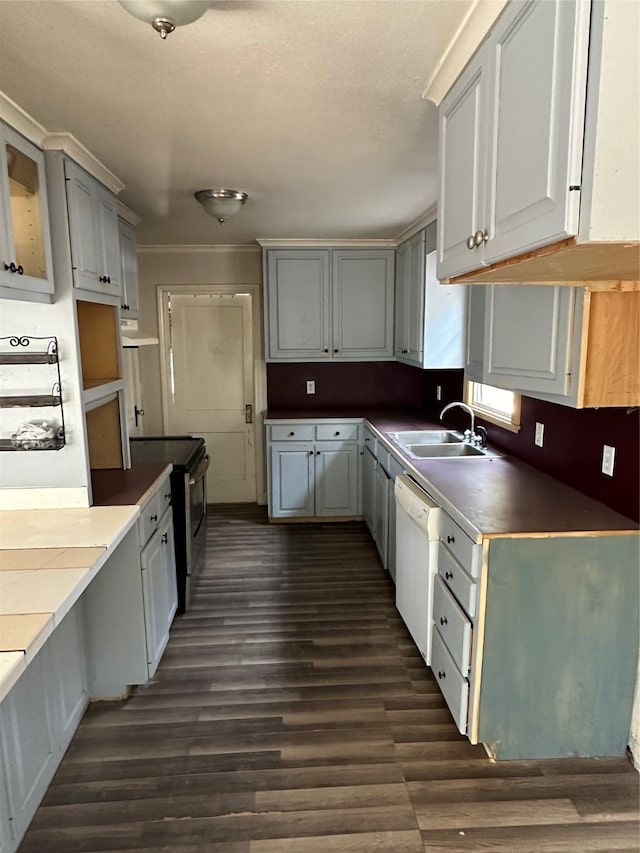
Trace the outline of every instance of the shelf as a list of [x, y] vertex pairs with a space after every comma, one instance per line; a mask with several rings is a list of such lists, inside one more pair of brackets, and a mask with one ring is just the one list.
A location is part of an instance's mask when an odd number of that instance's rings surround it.
[[61, 398], [60, 394], [41, 394], [37, 395], [0, 396], [0, 408], [37, 407], [56, 407], [61, 405]]
[[56, 364], [58, 360], [57, 352], [39, 352], [37, 353], [26, 353], [22, 354], [12, 353], [0, 353], [0, 365], [9, 365], [13, 364], [18, 365], [41, 364]]
[[112, 380], [85, 380], [83, 392], [83, 403], [85, 411], [89, 411], [102, 405], [114, 399], [118, 392], [124, 389], [124, 380], [120, 379]]
[[64, 438], [51, 439], [47, 447], [16, 446], [12, 439], [0, 439], [0, 451], [56, 451], [61, 449], [65, 446], [65, 442]]

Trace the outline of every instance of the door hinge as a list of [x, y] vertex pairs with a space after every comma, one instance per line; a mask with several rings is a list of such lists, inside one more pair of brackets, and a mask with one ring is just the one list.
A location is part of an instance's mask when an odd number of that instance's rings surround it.
[[580, 191], [581, 189], [581, 185], [570, 185], [569, 190], [570, 191]]

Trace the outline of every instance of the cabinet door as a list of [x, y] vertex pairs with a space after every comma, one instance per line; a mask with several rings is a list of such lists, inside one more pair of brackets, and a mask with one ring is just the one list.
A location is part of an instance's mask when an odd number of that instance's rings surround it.
[[57, 626], [48, 643], [50, 656], [50, 668], [55, 691], [52, 700], [54, 708], [53, 720], [55, 733], [54, 738], [59, 750], [64, 752], [71, 739], [88, 704], [88, 685], [84, 650], [85, 640], [82, 625], [82, 598]]
[[274, 250], [267, 253], [266, 327], [267, 345], [267, 360], [322, 360], [330, 357], [330, 315], [329, 250]]
[[358, 460], [359, 456], [358, 445], [354, 443], [318, 442], [315, 447], [315, 496], [316, 516], [352, 516], [357, 514], [358, 506]]
[[351, 250], [334, 250], [332, 268], [332, 303], [333, 311], [332, 334], [332, 357], [340, 359], [371, 360], [393, 359], [394, 303], [394, 250], [355, 251]]
[[72, 264], [75, 286], [92, 291], [100, 291], [101, 285], [98, 279], [103, 274], [101, 269], [102, 263], [96, 208], [97, 183], [72, 161], [66, 160], [65, 166]]
[[377, 463], [375, 458], [371, 451], [365, 446], [362, 459], [363, 463], [362, 473], [363, 481], [363, 513], [365, 522], [371, 535], [375, 541], [376, 518], [376, 490], [375, 486], [376, 482], [376, 469]]
[[387, 473], [381, 465], [377, 463], [375, 474], [375, 513], [376, 517], [375, 532], [375, 541], [383, 566], [387, 569], [388, 561], [389, 506], [390, 479]]
[[42, 152], [10, 128], [0, 122], [0, 295], [19, 300], [23, 294], [32, 299], [48, 301], [54, 290], [46, 183], [44, 169], [44, 158]]
[[408, 353], [408, 344], [407, 340], [408, 332], [407, 316], [408, 306], [408, 299], [409, 247], [407, 241], [396, 249], [395, 272], [395, 328], [394, 351], [396, 359], [404, 361]]
[[528, 391], [564, 395], [568, 394], [570, 383], [572, 344], [572, 326], [575, 296], [574, 289], [562, 286], [538, 285], [511, 286], [507, 285], [493, 285], [488, 287], [487, 295], [484, 381], [493, 385], [526, 393]]
[[103, 187], [99, 187], [96, 198], [96, 213], [98, 228], [100, 248], [102, 287], [102, 292], [121, 298], [121, 265], [116, 197]]
[[394, 582], [396, 578], [396, 504], [394, 492], [394, 486], [396, 477], [402, 473], [404, 467], [391, 456], [389, 473], [390, 477], [388, 503], [388, 531], [387, 568]]
[[479, 227], [489, 230], [489, 238], [484, 247], [484, 262], [490, 263], [576, 234], [578, 229], [584, 113], [585, 105], [590, 4], [573, 0], [528, 0], [512, 4], [498, 23], [490, 44], [495, 89], [492, 95], [493, 110], [489, 141], [487, 195], [487, 221]]
[[421, 367], [424, 351], [425, 288], [426, 261], [425, 246], [425, 230], [419, 232], [410, 239], [409, 243], [407, 315], [407, 360]]
[[50, 668], [46, 645], [29, 665], [0, 707], [0, 736], [6, 764], [9, 810], [12, 820], [12, 833], [15, 838], [20, 838], [26, 829], [54, 773], [56, 757], [53, 742], [51, 696], [54, 686]]
[[270, 517], [314, 516], [314, 501], [314, 450], [312, 444], [287, 442], [270, 445]]
[[138, 317], [138, 274], [137, 247], [135, 230], [126, 222], [119, 220], [120, 275], [121, 279], [121, 316], [134, 319]]
[[153, 677], [169, 638], [169, 631], [177, 605], [177, 589], [175, 575], [175, 562], [173, 542], [173, 524], [170, 509], [164, 515], [156, 531], [141, 552], [141, 561], [148, 670], [149, 677]]
[[467, 303], [466, 350], [465, 376], [469, 379], [480, 383], [484, 382], [484, 357], [486, 296], [487, 286], [481, 285], [468, 286]]
[[469, 64], [440, 106], [439, 119], [439, 173], [438, 256], [437, 273], [440, 280], [483, 266], [482, 252], [479, 247], [468, 248], [467, 240], [478, 232], [486, 230], [485, 199], [486, 126], [490, 99], [486, 48], [482, 48]]

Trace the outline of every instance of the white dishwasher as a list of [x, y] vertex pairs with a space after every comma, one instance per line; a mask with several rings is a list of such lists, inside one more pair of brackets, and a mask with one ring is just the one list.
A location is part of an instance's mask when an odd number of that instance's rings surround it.
[[405, 473], [396, 477], [394, 490], [396, 505], [396, 606], [416, 645], [427, 664], [431, 664], [431, 629], [433, 602], [434, 577], [437, 571], [437, 560], [440, 523], [440, 509], [428, 493]]

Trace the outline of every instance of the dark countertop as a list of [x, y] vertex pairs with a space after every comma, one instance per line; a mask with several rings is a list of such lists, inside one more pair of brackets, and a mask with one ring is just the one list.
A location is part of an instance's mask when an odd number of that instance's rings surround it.
[[386, 444], [424, 486], [471, 534], [475, 532], [486, 535], [576, 534], [586, 532], [638, 532], [640, 527], [635, 521], [528, 465], [508, 456], [466, 459], [410, 459], [388, 436], [389, 432], [414, 429], [442, 428], [443, 424], [420, 413], [383, 410], [366, 411], [350, 409], [330, 411], [270, 410], [266, 417], [272, 419], [358, 417], [365, 418], [383, 438]]
[[92, 469], [91, 474], [93, 501], [93, 506], [124, 505], [137, 505], [148, 490], [164, 472], [170, 473], [171, 467], [164, 464], [152, 463], [139, 463], [126, 470], [120, 469]]

